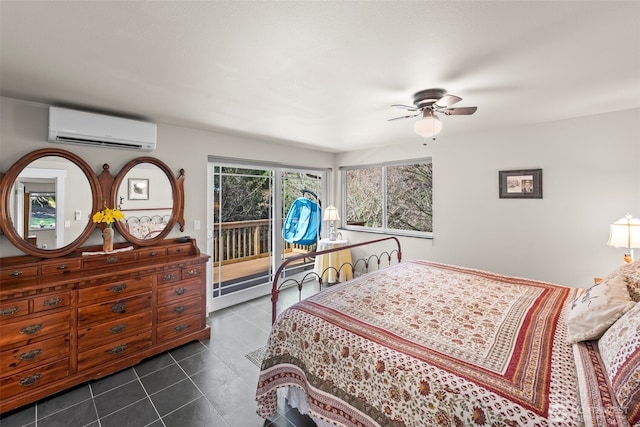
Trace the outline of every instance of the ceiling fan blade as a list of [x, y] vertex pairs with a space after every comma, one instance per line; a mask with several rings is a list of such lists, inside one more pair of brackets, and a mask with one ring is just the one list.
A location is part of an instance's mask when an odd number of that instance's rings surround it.
[[477, 107], [460, 107], [456, 108], [449, 108], [436, 110], [441, 113], [449, 116], [450, 115], [470, 115], [475, 113], [477, 109]]
[[441, 108], [448, 107], [462, 100], [463, 99], [459, 97], [454, 95], [447, 94], [434, 103], [434, 108]]
[[388, 121], [392, 121], [401, 119], [412, 118], [417, 116], [421, 114], [422, 113], [416, 113], [418, 114], [402, 116], [389, 119], [388, 120]]
[[404, 109], [410, 111], [416, 111], [420, 110], [418, 108], [414, 106], [410, 106], [401, 104], [395, 104], [390, 106], [393, 107]]

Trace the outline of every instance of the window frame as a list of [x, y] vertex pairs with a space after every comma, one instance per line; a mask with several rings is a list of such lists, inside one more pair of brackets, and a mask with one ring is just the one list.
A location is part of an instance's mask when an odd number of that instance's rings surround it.
[[[433, 159], [430, 157], [399, 161], [385, 162], [371, 164], [344, 166], [340, 167], [342, 202], [343, 209], [341, 213], [340, 228], [353, 231], [400, 236], [416, 237], [420, 238], [433, 239], [433, 232], [417, 231], [389, 228], [387, 216], [387, 167], [400, 166], [429, 163], [433, 166]], [[355, 225], [348, 225], [345, 212], [347, 208], [347, 171], [359, 169], [369, 169], [372, 168], [382, 168], [382, 227], [371, 227]]]

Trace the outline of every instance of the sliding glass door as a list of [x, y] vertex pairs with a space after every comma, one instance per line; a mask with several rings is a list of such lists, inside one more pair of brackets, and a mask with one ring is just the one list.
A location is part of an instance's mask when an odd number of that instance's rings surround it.
[[[298, 245], [294, 242], [285, 242], [282, 237], [283, 222], [292, 203], [298, 197], [307, 197], [320, 205], [323, 192], [323, 178], [327, 172], [274, 167], [262, 164], [238, 163], [212, 160], [209, 164], [210, 178], [209, 198], [211, 207], [208, 248], [208, 252], [212, 257], [212, 280], [210, 292], [209, 310], [215, 310], [240, 303], [269, 293], [274, 273], [285, 258], [312, 250], [314, 245]], [[295, 267], [306, 268], [303, 260]]]

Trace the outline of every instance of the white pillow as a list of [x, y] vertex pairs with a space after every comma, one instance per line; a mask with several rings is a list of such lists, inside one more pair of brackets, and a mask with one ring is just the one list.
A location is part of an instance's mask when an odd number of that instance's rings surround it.
[[636, 305], [604, 333], [598, 343], [600, 352], [605, 369], [618, 403], [627, 417], [630, 425], [640, 425], [640, 305]]
[[634, 306], [634, 302], [630, 298], [622, 269], [617, 269], [600, 283], [591, 287], [573, 301], [567, 319], [567, 342], [571, 344], [581, 341], [598, 339], [613, 323]]
[[636, 260], [625, 267], [624, 272], [625, 280], [631, 299], [636, 302], [640, 302], [640, 260]]

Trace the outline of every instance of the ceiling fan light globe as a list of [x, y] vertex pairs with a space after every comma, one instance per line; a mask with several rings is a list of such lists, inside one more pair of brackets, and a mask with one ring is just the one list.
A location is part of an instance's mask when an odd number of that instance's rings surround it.
[[433, 116], [428, 116], [419, 120], [414, 123], [414, 129], [415, 133], [426, 138], [439, 134], [442, 128], [442, 123], [437, 117]]

